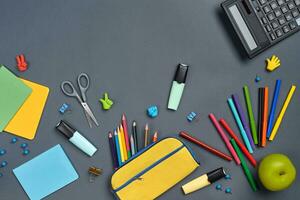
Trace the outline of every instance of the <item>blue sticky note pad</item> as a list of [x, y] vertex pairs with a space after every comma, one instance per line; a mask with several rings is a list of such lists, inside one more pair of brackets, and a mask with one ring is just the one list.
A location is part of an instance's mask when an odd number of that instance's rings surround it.
[[13, 172], [27, 194], [31, 200], [39, 200], [45, 197], [58, 190], [79, 178], [78, 174], [72, 165], [69, 159], [60, 145], [57, 145], [43, 153], [37, 156], [31, 160], [14, 169], [13, 168]]

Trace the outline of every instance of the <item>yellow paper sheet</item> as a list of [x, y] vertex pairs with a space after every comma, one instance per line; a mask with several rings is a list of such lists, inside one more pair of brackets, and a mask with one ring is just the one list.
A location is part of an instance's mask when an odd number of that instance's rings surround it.
[[32, 89], [32, 92], [28, 98], [16, 114], [5, 128], [4, 131], [27, 139], [32, 140], [34, 139], [42, 114], [48, 95], [49, 91], [49, 88], [33, 82], [22, 79], [21, 79], [26, 85]]

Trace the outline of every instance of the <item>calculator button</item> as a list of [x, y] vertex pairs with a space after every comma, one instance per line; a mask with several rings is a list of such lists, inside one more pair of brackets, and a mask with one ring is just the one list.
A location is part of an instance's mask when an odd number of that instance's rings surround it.
[[268, 22], [266, 18], [264, 17], [262, 17], [261, 20], [263, 24], [267, 24]]
[[300, 18], [299, 16], [296, 20], [297, 25], [300, 26]]
[[281, 29], [277, 29], [275, 32], [277, 36], [277, 37], [281, 37], [283, 35], [283, 31], [282, 33]]
[[279, 23], [278, 25], [277, 21], [273, 21], [271, 24], [274, 30], [275, 29], [279, 27]]
[[280, 25], [284, 24], [286, 22], [284, 18], [282, 17], [278, 19]]
[[274, 10], [274, 13], [277, 18], [280, 16], [281, 16], [282, 13], [281, 12], [279, 9], [275, 9], [277, 10]]
[[286, 33], [290, 31], [289, 27], [287, 25], [282, 28], [284, 33]]
[[270, 33], [271, 29], [270, 25], [266, 25], [265, 28], [268, 33], [269, 31]]
[[270, 22], [271, 21], [275, 19], [275, 17], [274, 13], [269, 13], [271, 14], [267, 14], [269, 15], [267, 16]]
[[293, 2], [289, 2], [291, 3], [288, 3], [288, 7], [291, 11], [291, 9], [295, 8], [295, 6]]
[[294, 18], [292, 17], [291, 13], [289, 13], [285, 15], [286, 20], [289, 21]]
[[269, 35], [272, 40], [275, 40], [276, 38], [275, 34], [274, 33], [270, 33], [270, 35]]
[[294, 21], [289, 24], [291, 30], [295, 29], [297, 25], [296, 24]]
[[269, 5], [265, 5], [267, 6], [263, 7], [263, 9], [266, 14], [270, 12], [271, 10], [270, 6]]
[[286, 13], [288, 10], [289, 9], [285, 6], [282, 6], [281, 9], [283, 13]]
[[300, 0], [294, 0], [296, 6], [299, 6], [300, 4]]
[[298, 16], [299, 14], [298, 10], [296, 9], [295, 8], [292, 12], [292, 15], [294, 18]]
[[277, 0], [278, 5], [281, 6], [283, 3], [284, 5], [284, 0]]
[[277, 8], [278, 6], [276, 2], [274, 1], [270, 3], [270, 5], [273, 10]]
[[260, 4], [263, 5], [268, 2], [266, 1], [268, 0], [259, 0]]

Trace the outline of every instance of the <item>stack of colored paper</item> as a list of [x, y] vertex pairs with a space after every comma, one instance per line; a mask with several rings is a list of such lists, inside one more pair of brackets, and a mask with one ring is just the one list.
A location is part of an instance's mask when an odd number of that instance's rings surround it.
[[0, 66], [0, 92], [1, 96], [0, 101], [0, 132], [5, 131], [24, 138], [32, 140], [34, 137], [48, 96], [49, 90], [47, 87], [22, 79], [17, 77], [4, 66]]

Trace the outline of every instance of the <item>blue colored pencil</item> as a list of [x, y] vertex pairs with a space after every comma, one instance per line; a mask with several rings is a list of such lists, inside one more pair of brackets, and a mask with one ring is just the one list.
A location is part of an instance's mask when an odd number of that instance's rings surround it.
[[249, 153], [253, 153], [253, 150], [251, 146], [250, 142], [248, 138], [245, 130], [243, 126], [240, 118], [236, 108], [235, 106], [232, 98], [228, 98], [228, 103], [233, 115], [238, 126], [243, 139], [246, 146], [249, 152]]
[[112, 157], [113, 165], [114, 169], [117, 169], [118, 167], [117, 155], [116, 151], [114, 138], [112, 133], [110, 131], [108, 135], [109, 139], [109, 141]]
[[267, 137], [268, 138], [270, 137], [272, 130], [274, 122], [276, 108], [278, 100], [281, 84], [281, 80], [276, 80], [275, 90], [274, 91], [273, 98], [271, 106], [271, 109], [268, 122]]
[[116, 149], [118, 164], [118, 166], [119, 168], [122, 164], [121, 156], [119, 143], [118, 138], [118, 134], [116, 130], [114, 130], [115, 145]]

